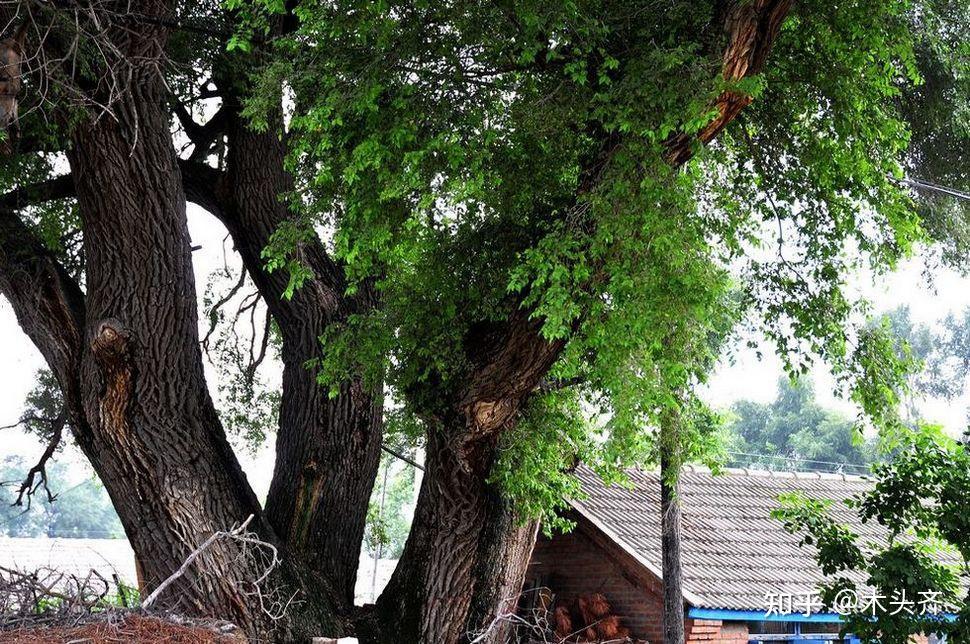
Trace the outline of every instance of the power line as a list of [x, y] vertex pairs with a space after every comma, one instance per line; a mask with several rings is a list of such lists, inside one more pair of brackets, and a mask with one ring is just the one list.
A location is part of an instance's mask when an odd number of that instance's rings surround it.
[[780, 460], [828, 465], [840, 468], [849, 467], [853, 467], [869, 471], [871, 466], [861, 464], [826, 461], [798, 457], [773, 454], [762, 454], [727, 450], [726, 453], [735, 456], [740, 456]]
[[924, 180], [905, 178], [902, 183], [914, 188], [932, 191], [951, 196], [965, 200], [970, 201], [970, 193], [965, 192], [957, 189], [932, 183]]

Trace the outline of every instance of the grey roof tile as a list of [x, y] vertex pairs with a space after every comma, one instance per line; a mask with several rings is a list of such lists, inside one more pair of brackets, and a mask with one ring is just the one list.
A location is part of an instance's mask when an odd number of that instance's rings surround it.
[[[681, 476], [681, 497], [683, 521], [683, 556], [685, 598], [698, 607], [765, 611], [767, 592], [802, 594], [816, 591], [824, 577], [814, 561], [815, 548], [799, 546], [799, 537], [785, 532], [782, 523], [769, 515], [780, 505], [777, 498], [780, 493], [800, 491], [811, 497], [833, 501], [830, 514], [847, 525], [865, 541], [884, 541], [885, 530], [875, 522], [864, 523], [843, 502], [871, 488], [872, 482], [862, 477], [808, 473], [784, 473], [749, 470], [727, 470], [717, 477], [706, 469], [687, 467]], [[606, 486], [591, 469], [581, 465], [575, 472], [586, 498], [574, 503], [577, 510], [612, 533], [611, 537], [655, 572], [660, 570], [660, 546], [659, 473], [632, 469], [629, 473], [634, 487]]]

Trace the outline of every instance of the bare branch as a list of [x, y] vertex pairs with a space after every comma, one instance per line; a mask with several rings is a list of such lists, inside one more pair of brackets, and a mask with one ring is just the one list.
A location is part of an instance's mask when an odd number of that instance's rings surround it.
[[254, 579], [239, 580], [240, 590], [244, 595], [256, 598], [264, 614], [273, 620], [282, 619], [295, 600], [296, 594], [286, 597], [280, 597], [277, 592], [264, 590], [263, 586], [270, 576], [282, 564], [277, 548], [272, 544], [259, 538], [255, 533], [246, 531], [255, 516], [250, 514], [239, 526], [227, 531], [217, 531], [211, 535], [185, 559], [179, 568], [160, 584], [141, 603], [141, 609], [149, 609], [172, 584], [185, 575], [202, 553], [220, 541], [229, 541], [241, 547], [240, 556], [250, 558], [262, 564], [262, 572]]
[[53, 423], [55, 419], [39, 416], [32, 414], [24, 414], [17, 422], [4, 426], [0, 426], [0, 430], [7, 429], [11, 429], [32, 422]]
[[12, 506], [22, 506], [25, 497], [27, 502], [26, 509], [30, 510], [32, 495], [42, 486], [46, 494], [48, 502], [52, 503], [56, 498], [56, 494], [52, 493], [49, 487], [46, 466], [61, 442], [64, 427], [66, 423], [66, 414], [62, 412], [57, 418], [51, 420], [52, 434], [44, 451], [37, 463], [29, 470], [18, 490], [17, 497]]
[[414, 460], [387, 446], [382, 444], [380, 449], [417, 469], [424, 471], [426, 469]]
[[215, 532], [187, 557], [180, 567], [166, 579], [146, 598], [142, 602], [142, 608], [148, 609], [168, 587], [178, 579], [184, 575], [198, 557], [215, 542], [223, 538], [239, 536], [243, 533], [255, 516], [250, 514], [243, 523], [229, 532], [219, 531]]
[[226, 305], [241, 289], [245, 283], [246, 277], [246, 270], [243, 268], [237, 281], [231, 289], [211, 307], [208, 313], [210, 324], [209, 328], [201, 343], [204, 351], [208, 356], [209, 352], [209, 345], [210, 339], [217, 326], [218, 318], [218, 314], [222, 307]]

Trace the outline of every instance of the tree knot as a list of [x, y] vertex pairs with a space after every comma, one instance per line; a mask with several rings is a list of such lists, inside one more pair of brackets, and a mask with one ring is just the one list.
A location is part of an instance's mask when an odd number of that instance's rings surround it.
[[119, 321], [115, 319], [105, 319], [98, 323], [91, 344], [91, 350], [99, 364], [105, 368], [119, 365], [125, 362], [129, 352], [130, 334], [126, 327]]

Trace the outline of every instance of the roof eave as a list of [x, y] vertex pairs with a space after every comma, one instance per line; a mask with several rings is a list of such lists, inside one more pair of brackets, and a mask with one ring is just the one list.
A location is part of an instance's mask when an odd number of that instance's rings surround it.
[[[608, 538], [626, 554], [659, 580], [663, 580], [662, 570], [655, 566], [622, 539], [618, 534], [597, 518], [594, 514], [584, 507], [580, 501], [570, 500], [569, 504], [573, 509], [594, 527]], [[699, 596], [685, 588], [683, 592], [684, 600], [693, 607], [702, 607], [705, 603]]]

